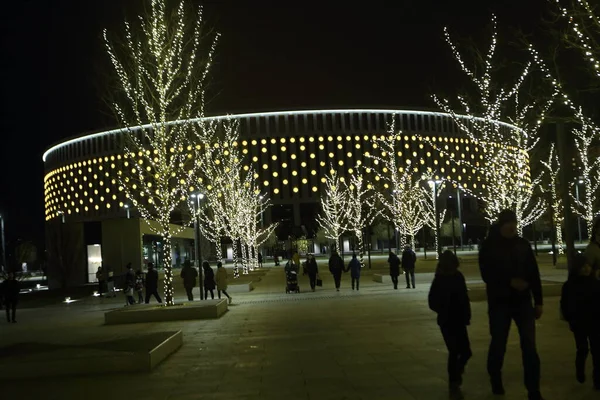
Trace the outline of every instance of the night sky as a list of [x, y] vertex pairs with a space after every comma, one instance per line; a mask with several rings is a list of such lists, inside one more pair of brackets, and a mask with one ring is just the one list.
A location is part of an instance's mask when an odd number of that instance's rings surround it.
[[[550, 5], [544, 0], [502, 0], [472, 1], [397, 0], [388, 2], [368, 1], [353, 7], [347, 2], [204, 1], [205, 18], [222, 35], [212, 76], [208, 114], [340, 107], [435, 108], [430, 96], [433, 92], [455, 94], [461, 76], [444, 41], [442, 28], [445, 24], [462, 37], [472, 37], [484, 46], [488, 43], [486, 33], [492, 11], [497, 13], [502, 35], [517, 27], [529, 31], [540, 25], [541, 16]], [[120, 31], [124, 17], [132, 18], [142, 8], [140, 0], [41, 0], [37, 1], [15, 0], [0, 10], [2, 113], [0, 152], [0, 212], [6, 216], [6, 234], [11, 243], [20, 238], [43, 243], [43, 166], [41, 155], [50, 145], [65, 138], [116, 125], [101, 99], [102, 73], [107, 61], [101, 38], [102, 28]]]

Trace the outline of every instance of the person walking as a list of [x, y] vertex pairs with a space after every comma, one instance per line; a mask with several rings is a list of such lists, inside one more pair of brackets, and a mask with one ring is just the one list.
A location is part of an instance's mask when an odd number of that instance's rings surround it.
[[198, 272], [191, 264], [190, 260], [185, 260], [181, 271], [180, 276], [183, 280], [184, 287], [187, 295], [188, 301], [193, 301], [193, 290], [197, 284], [197, 280]]
[[148, 265], [148, 271], [146, 275], [145, 288], [146, 290], [145, 303], [149, 305], [150, 296], [154, 296], [158, 303], [163, 303], [158, 293], [158, 277], [159, 279], [158, 273], [154, 268], [154, 264], [150, 262]]
[[407, 284], [406, 288], [409, 289], [411, 286], [411, 278], [412, 280], [412, 288], [415, 289], [415, 271], [416, 259], [417, 261], [416, 255], [410, 246], [406, 246], [402, 254], [402, 261], [401, 259], [402, 267], [405, 272], [406, 284]]
[[135, 286], [135, 276], [133, 272], [131, 263], [128, 263], [126, 266], [125, 280], [123, 288], [124, 293], [126, 297], [126, 305], [131, 305], [135, 304], [135, 300], [133, 295]]
[[450, 398], [456, 400], [464, 398], [460, 389], [465, 366], [472, 355], [467, 328], [470, 323], [471, 315], [471, 309], [465, 279], [459, 269], [459, 260], [452, 251], [448, 250], [441, 255], [437, 266], [436, 273], [429, 292], [428, 300], [430, 309], [437, 313], [437, 320], [448, 351], [448, 360], [447, 367], [449, 382]]
[[259, 268], [262, 268], [263, 266], [263, 258], [262, 253], [259, 252], [257, 257], [258, 261]]
[[204, 298], [206, 299], [208, 298], [208, 294], [210, 291], [211, 299], [214, 299], [215, 279], [214, 272], [207, 261], [203, 261], [204, 281]]
[[230, 305], [232, 302], [232, 297], [228, 295], [227, 291], [228, 281], [228, 275], [226, 269], [223, 267], [221, 262], [217, 262], [217, 267], [216, 282], [218, 298], [221, 299], [221, 291], [228, 299]]
[[98, 282], [98, 292], [101, 297], [104, 292], [104, 288], [106, 283], [105, 279], [105, 275], [102, 266], [99, 266], [96, 273], [96, 278]]
[[[337, 251], [333, 251], [333, 252], [329, 260], [329, 272], [333, 275], [336, 291], [340, 291], [341, 277], [344, 270], [344, 263]], [[312, 288], [312, 282], [311, 285]], [[316, 261], [315, 264], [316, 266]]]
[[297, 250], [294, 250], [293, 254], [292, 259], [297, 266], [300, 266], [300, 256]]
[[397, 290], [398, 288], [398, 277], [400, 274], [400, 266], [401, 262], [399, 258], [394, 252], [390, 251], [388, 259], [389, 266], [390, 270], [390, 274], [393, 284], [394, 289]]
[[572, 272], [567, 282], [563, 285], [560, 303], [563, 317], [568, 322], [575, 339], [576, 349], [576, 378], [578, 382], [584, 383], [586, 379], [585, 372], [585, 365], [589, 350], [591, 349], [593, 368], [593, 382], [595, 390], [600, 390], [600, 282], [592, 274], [592, 268], [584, 255], [576, 254]]
[[350, 271], [351, 274], [352, 290], [354, 290], [356, 285], [356, 290], [359, 291], [359, 283], [361, 274], [361, 270], [362, 266], [355, 253], [353, 253], [352, 258], [347, 267], [346, 271]]
[[595, 279], [600, 279], [600, 218], [598, 218], [594, 224], [592, 229], [592, 233], [590, 237], [590, 242], [586, 248], [585, 253], [584, 253], [588, 263], [592, 268], [592, 274], [597, 278]]
[[318, 266], [316, 260], [312, 254], [307, 255], [307, 260], [305, 264], [305, 270], [309, 277], [309, 281], [311, 289], [314, 292], [316, 289], [316, 285], [318, 277]]
[[[0, 297], [2, 297], [4, 305], [6, 309], [6, 314], [7, 322], [16, 323], [16, 310], [18, 303], [20, 288], [19, 282], [16, 279], [14, 272], [9, 272], [6, 278], [0, 286]], [[10, 315], [12, 310], [12, 316]]]
[[529, 400], [541, 400], [540, 385], [540, 361], [536, 347], [535, 320], [541, 318], [543, 310], [542, 286], [537, 262], [529, 242], [525, 239], [517, 236], [517, 216], [512, 210], [504, 210], [499, 213], [497, 221], [491, 228], [488, 236], [482, 243], [479, 255], [479, 265], [482, 278], [485, 283], [488, 301], [488, 311], [491, 340], [488, 354], [487, 367], [491, 382], [492, 392], [498, 394], [505, 394], [501, 375], [508, 336], [512, 320], [516, 323], [520, 337], [524, 371], [524, 378]]
[[135, 274], [135, 289], [137, 293], [138, 297], [138, 304], [142, 304], [144, 301], [143, 295], [143, 291], [145, 284], [144, 274], [143, 273], [141, 269], [138, 269]]
[[106, 268], [106, 272], [107, 292], [107, 296], [105, 297], [116, 297], [114, 275], [113, 269], [110, 266]]

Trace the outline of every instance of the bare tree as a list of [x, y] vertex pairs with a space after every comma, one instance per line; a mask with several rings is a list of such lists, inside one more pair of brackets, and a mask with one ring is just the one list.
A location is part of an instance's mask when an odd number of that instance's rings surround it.
[[341, 249], [340, 240], [343, 233], [348, 230], [347, 225], [346, 211], [347, 207], [347, 197], [345, 193], [343, 182], [341, 177], [339, 177], [337, 171], [330, 167], [330, 173], [325, 176], [325, 187], [324, 194], [321, 198], [321, 203], [322, 211], [317, 217], [317, 222], [324, 232], [325, 237], [334, 242], [338, 251]]

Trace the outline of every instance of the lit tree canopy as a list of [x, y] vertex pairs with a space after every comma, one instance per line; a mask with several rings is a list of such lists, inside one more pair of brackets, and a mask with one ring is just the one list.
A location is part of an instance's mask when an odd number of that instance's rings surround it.
[[[194, 23], [187, 23], [184, 3], [180, 2], [174, 14], [169, 12], [165, 0], [152, 0], [150, 14], [140, 18], [136, 26], [125, 21], [125, 34], [121, 41], [110, 39], [106, 29], [104, 35], [106, 48], [120, 84], [120, 93], [111, 104], [127, 134], [125, 146], [126, 160], [123, 165], [125, 170], [119, 173], [121, 188], [146, 221], [155, 220], [159, 224], [149, 224], [163, 239], [165, 278], [165, 304], [174, 305], [171, 247], [171, 239], [177, 228], [170, 224], [171, 215], [176, 208], [186, 205], [186, 200], [194, 190], [198, 177], [198, 165], [192, 160], [195, 146], [194, 133], [202, 130], [195, 121], [204, 116], [204, 87], [211, 63], [218, 36], [214, 38], [207, 48], [203, 46], [201, 33], [203, 25], [201, 8]], [[184, 122], [169, 123], [176, 120]]]
[[325, 237], [335, 242], [338, 249], [340, 239], [343, 233], [348, 230], [346, 217], [347, 203], [347, 197], [345, 193], [344, 186], [336, 170], [331, 165], [329, 174], [325, 176], [325, 182], [324, 193], [321, 198], [321, 203], [322, 211], [317, 217], [317, 222], [324, 232]]

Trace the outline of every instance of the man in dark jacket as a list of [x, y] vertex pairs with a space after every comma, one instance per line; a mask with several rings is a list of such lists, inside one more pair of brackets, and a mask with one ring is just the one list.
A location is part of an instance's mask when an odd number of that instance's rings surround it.
[[193, 301], [193, 289], [196, 285], [196, 279], [198, 275], [196, 268], [192, 267], [190, 260], [185, 260], [181, 271], [180, 276], [183, 280], [184, 287], [189, 301]]
[[339, 255], [337, 251], [334, 251], [329, 260], [329, 269], [334, 279], [336, 289], [338, 292], [340, 288], [341, 278], [342, 274], [344, 270], [344, 263], [342, 259]]
[[[6, 314], [8, 322], [16, 323], [16, 310], [20, 288], [19, 287], [19, 282], [17, 281], [13, 272], [9, 272], [7, 277], [4, 282], [0, 286], [0, 296], [2, 296], [4, 300], [4, 304], [6, 308]], [[10, 312], [12, 309], [12, 319]]]
[[146, 280], [145, 284], [146, 286], [146, 290], [145, 303], [148, 304], [151, 296], [153, 295], [156, 299], [158, 303], [163, 303], [158, 293], [158, 277], [159, 279], [158, 272], [154, 268], [153, 263], [148, 263], [148, 271], [146, 275]]
[[[488, 236], [481, 245], [479, 256], [479, 264], [482, 278], [486, 284], [491, 341], [488, 356], [487, 367], [491, 382], [493, 394], [505, 394], [501, 374], [509, 331], [512, 320], [516, 323], [520, 336], [524, 370], [524, 379], [530, 400], [541, 400], [540, 387], [540, 360], [536, 349], [535, 320], [541, 317], [543, 309], [542, 288], [537, 262], [528, 241], [517, 236], [517, 215], [511, 210], [504, 210], [498, 215], [498, 220], [491, 228]], [[535, 306], [532, 305], [532, 296]]]
[[[318, 266], [314, 255], [309, 254], [307, 258], [305, 269], [307, 274], [309, 275], [309, 280], [311, 289], [314, 293], [318, 274]], [[298, 253], [295, 253], [292, 259], [293, 261]], [[299, 265], [295, 263], [295, 261], [294, 264]]]
[[407, 289], [411, 287], [411, 278], [412, 280], [412, 288], [415, 289], [415, 273], [416, 255], [410, 246], [406, 246], [402, 254], [402, 267], [405, 272], [406, 281], [407, 285]]
[[394, 253], [390, 251], [389, 255], [388, 260], [390, 271], [390, 275], [393, 283], [394, 289], [398, 290], [398, 277], [400, 274], [400, 266], [401, 262], [398, 256]]

